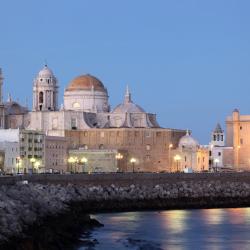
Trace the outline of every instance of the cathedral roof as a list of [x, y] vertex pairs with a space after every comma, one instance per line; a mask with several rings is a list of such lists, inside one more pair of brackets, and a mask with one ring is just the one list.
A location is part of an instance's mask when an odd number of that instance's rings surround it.
[[106, 92], [106, 90], [103, 84], [100, 80], [95, 77], [91, 75], [87, 74], [88, 75], [81, 75], [73, 79], [70, 83], [66, 89], [66, 91], [70, 91], [87, 90], [92, 90], [92, 89], [104, 92]]
[[131, 98], [131, 93], [129, 91], [128, 87], [127, 87], [125, 96], [124, 101], [123, 103], [116, 106], [112, 112], [113, 113], [145, 113], [144, 109], [142, 108], [138, 105], [134, 103], [133, 102]]

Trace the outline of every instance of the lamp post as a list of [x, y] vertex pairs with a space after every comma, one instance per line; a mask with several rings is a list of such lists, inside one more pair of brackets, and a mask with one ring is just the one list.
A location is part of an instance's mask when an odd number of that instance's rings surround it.
[[215, 172], [217, 172], [218, 168], [218, 166], [217, 166], [219, 162], [219, 159], [216, 158], [214, 161], [215, 163]]
[[34, 164], [35, 170], [36, 168], [37, 173], [39, 173], [39, 168], [41, 164], [39, 161], [36, 161]]
[[118, 163], [117, 166], [118, 164], [117, 171], [119, 171], [119, 164], [120, 166], [119, 162], [123, 159], [123, 155], [120, 153], [118, 153], [118, 155], [117, 153], [115, 157]]
[[168, 147], [169, 159], [169, 167], [170, 165], [169, 169], [170, 167], [170, 172], [172, 172], [172, 167], [171, 154], [171, 149], [173, 148], [173, 144], [171, 142]]
[[82, 157], [80, 161], [82, 164], [82, 172], [84, 172], [86, 164], [88, 161], [88, 159], [84, 157]]
[[72, 157], [69, 157], [68, 162], [70, 165], [70, 173], [72, 173], [72, 169], [74, 161], [74, 157], [70, 156]]
[[35, 164], [36, 160], [33, 156], [30, 160], [30, 161], [32, 165], [32, 173], [33, 175], [34, 166], [34, 162]]
[[134, 165], [135, 167], [136, 159], [135, 158], [132, 158], [131, 157], [130, 162], [132, 165], [133, 174], [135, 172]]
[[21, 159], [22, 158], [18, 157], [16, 159], [17, 170], [17, 174], [21, 173], [20, 172], [20, 169]]
[[179, 163], [181, 159], [181, 156], [177, 154], [177, 155], [174, 156], [174, 160], [176, 163], [177, 168], [177, 172], [179, 172]]

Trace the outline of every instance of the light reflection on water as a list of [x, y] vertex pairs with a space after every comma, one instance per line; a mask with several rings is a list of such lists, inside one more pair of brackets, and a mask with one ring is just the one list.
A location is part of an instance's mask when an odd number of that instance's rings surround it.
[[100, 214], [93, 216], [105, 226], [92, 232], [91, 239], [97, 239], [99, 243], [89, 247], [84, 246], [78, 249], [80, 250], [90, 249], [103, 250], [117, 249], [122, 250], [132, 249], [145, 250], [152, 250], [171, 249], [169, 250], [203, 249], [222, 250], [226, 249], [239, 250], [250, 249], [250, 208], [236, 208], [232, 209], [210, 209], [188, 210], [180, 210], [145, 212], [136, 212], [116, 213]]

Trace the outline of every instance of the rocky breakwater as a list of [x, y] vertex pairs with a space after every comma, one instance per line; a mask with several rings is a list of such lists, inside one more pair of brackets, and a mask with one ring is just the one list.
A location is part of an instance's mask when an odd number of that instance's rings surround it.
[[139, 185], [119, 186], [115, 185], [99, 186], [53, 185], [29, 184], [19, 184], [0, 187], [0, 249], [45, 249], [68, 249], [66, 244], [76, 239], [83, 230], [85, 225], [87, 228], [100, 225], [99, 223], [93, 220], [86, 213], [110, 211], [123, 211], [157, 209], [196, 208], [225, 207], [238, 207], [250, 205], [250, 184], [243, 182], [229, 182], [219, 181], [204, 180], [200, 181], [181, 181], [174, 183], [170, 183], [155, 185]]

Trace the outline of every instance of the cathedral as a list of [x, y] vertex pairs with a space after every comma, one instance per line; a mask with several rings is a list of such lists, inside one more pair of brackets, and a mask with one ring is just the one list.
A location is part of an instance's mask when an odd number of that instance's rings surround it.
[[[59, 107], [58, 104], [58, 93], [59, 85], [56, 77], [51, 69], [46, 64], [38, 73], [33, 82], [33, 103], [31, 111], [9, 98], [7, 102], [3, 102], [2, 97], [0, 100], [0, 120], [1, 128], [19, 128], [44, 132], [47, 136], [58, 136], [67, 138], [67, 149], [100, 150], [120, 150], [124, 152], [123, 163], [123, 171], [131, 171], [132, 166], [129, 160], [132, 158], [136, 159], [136, 168], [133, 163], [133, 166], [138, 171], [171, 171], [169, 150], [176, 148], [181, 137], [185, 135], [185, 131], [176, 129], [161, 128], [156, 119], [156, 114], [148, 113], [141, 107], [133, 102], [130, 91], [127, 86], [123, 102], [112, 109], [110, 108], [108, 90], [100, 80], [91, 75], [81, 75], [75, 78], [69, 83], [64, 92], [63, 104]], [[2, 72], [0, 72], [0, 92], [2, 92], [3, 78]]]

